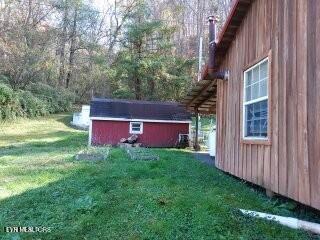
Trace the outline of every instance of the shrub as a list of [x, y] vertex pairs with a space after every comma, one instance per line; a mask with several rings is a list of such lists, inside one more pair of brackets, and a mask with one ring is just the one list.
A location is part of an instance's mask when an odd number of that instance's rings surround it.
[[73, 94], [66, 90], [57, 88], [54, 88], [48, 85], [41, 83], [32, 83], [27, 86], [27, 90], [28, 90], [34, 95], [46, 103], [46, 107], [49, 113], [55, 113], [68, 111], [70, 110], [75, 98]]
[[32, 117], [48, 115], [49, 113], [48, 109], [47, 111], [47, 106], [45, 102], [41, 100], [36, 97], [29, 91], [24, 91], [20, 90], [17, 95], [22, 109], [26, 117]]
[[0, 74], [0, 83], [5, 84], [9, 84], [9, 78], [4, 75]]
[[75, 98], [73, 94], [66, 90], [62, 89], [57, 89], [45, 84], [38, 83], [34, 83], [27, 86], [27, 90], [22, 90], [14, 91], [9, 85], [0, 82], [0, 120], [7, 120], [14, 119], [18, 117], [32, 117], [43, 116], [52, 113], [64, 112], [70, 110]]
[[0, 84], [0, 103], [1, 105], [5, 105], [9, 103], [13, 98], [13, 91], [10, 87], [5, 84]]
[[18, 99], [14, 93], [13, 89], [7, 85], [2, 83], [0, 83], [0, 119], [4, 120], [9, 119], [14, 119], [20, 116], [23, 116], [23, 111], [19, 102]]

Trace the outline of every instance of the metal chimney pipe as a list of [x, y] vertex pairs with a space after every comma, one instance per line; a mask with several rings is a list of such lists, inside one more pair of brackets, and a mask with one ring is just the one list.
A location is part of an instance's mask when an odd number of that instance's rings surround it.
[[215, 58], [216, 45], [215, 41], [216, 29], [215, 24], [215, 20], [214, 16], [209, 16], [208, 21], [209, 19], [209, 55], [208, 68], [208, 72], [209, 76], [212, 76], [214, 72]]
[[215, 26], [215, 22], [216, 20], [214, 16], [210, 16], [208, 17], [209, 25], [209, 40], [210, 42], [215, 40], [215, 30], [216, 32]]

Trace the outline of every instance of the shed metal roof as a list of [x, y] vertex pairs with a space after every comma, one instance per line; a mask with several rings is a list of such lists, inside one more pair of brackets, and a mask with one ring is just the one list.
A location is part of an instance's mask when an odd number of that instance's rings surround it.
[[191, 114], [187, 112], [185, 108], [182, 104], [175, 102], [169, 102], [147, 101], [130, 100], [110, 99], [94, 98], [90, 104], [90, 117], [122, 118], [129, 119], [161, 120], [180, 121], [191, 121]]

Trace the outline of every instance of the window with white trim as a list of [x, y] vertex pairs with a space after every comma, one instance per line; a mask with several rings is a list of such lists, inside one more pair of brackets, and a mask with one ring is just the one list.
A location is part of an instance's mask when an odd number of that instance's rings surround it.
[[130, 122], [130, 134], [142, 134], [143, 132], [143, 123], [141, 122]]
[[243, 137], [246, 139], [267, 139], [268, 135], [268, 70], [268, 58], [266, 58], [261, 61], [255, 65], [244, 72], [244, 76], [243, 113]]

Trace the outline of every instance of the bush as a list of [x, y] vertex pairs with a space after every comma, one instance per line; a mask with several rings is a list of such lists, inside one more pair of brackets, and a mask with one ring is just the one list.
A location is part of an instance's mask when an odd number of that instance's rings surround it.
[[8, 104], [13, 98], [14, 92], [13, 94], [13, 90], [10, 87], [5, 84], [0, 84], [0, 102], [1, 106]]
[[7, 77], [4, 75], [0, 74], [0, 83], [3, 84], [9, 84], [9, 80], [8, 77]]
[[0, 84], [0, 119], [14, 119], [20, 116], [23, 116], [23, 112], [20, 104], [12, 88], [5, 84], [1, 83]]
[[65, 112], [70, 110], [75, 98], [74, 94], [73, 94], [68, 91], [64, 89], [58, 89], [42, 83], [32, 83], [27, 86], [27, 90], [29, 90], [32, 94], [46, 103], [46, 108], [50, 114], [51, 113]]
[[32, 117], [48, 115], [49, 113], [48, 109], [47, 111], [47, 106], [45, 102], [41, 100], [34, 96], [31, 92], [27, 91], [24, 91], [20, 90], [17, 95], [22, 109], [26, 117]]
[[39, 83], [27, 85], [27, 90], [21, 90], [15, 91], [8, 85], [0, 82], [0, 120], [6, 120], [15, 119], [18, 117], [34, 117], [47, 115], [50, 113], [55, 113], [69, 111], [71, 108], [75, 98], [73, 94], [66, 90], [62, 89], [56, 89], [48, 85]]

